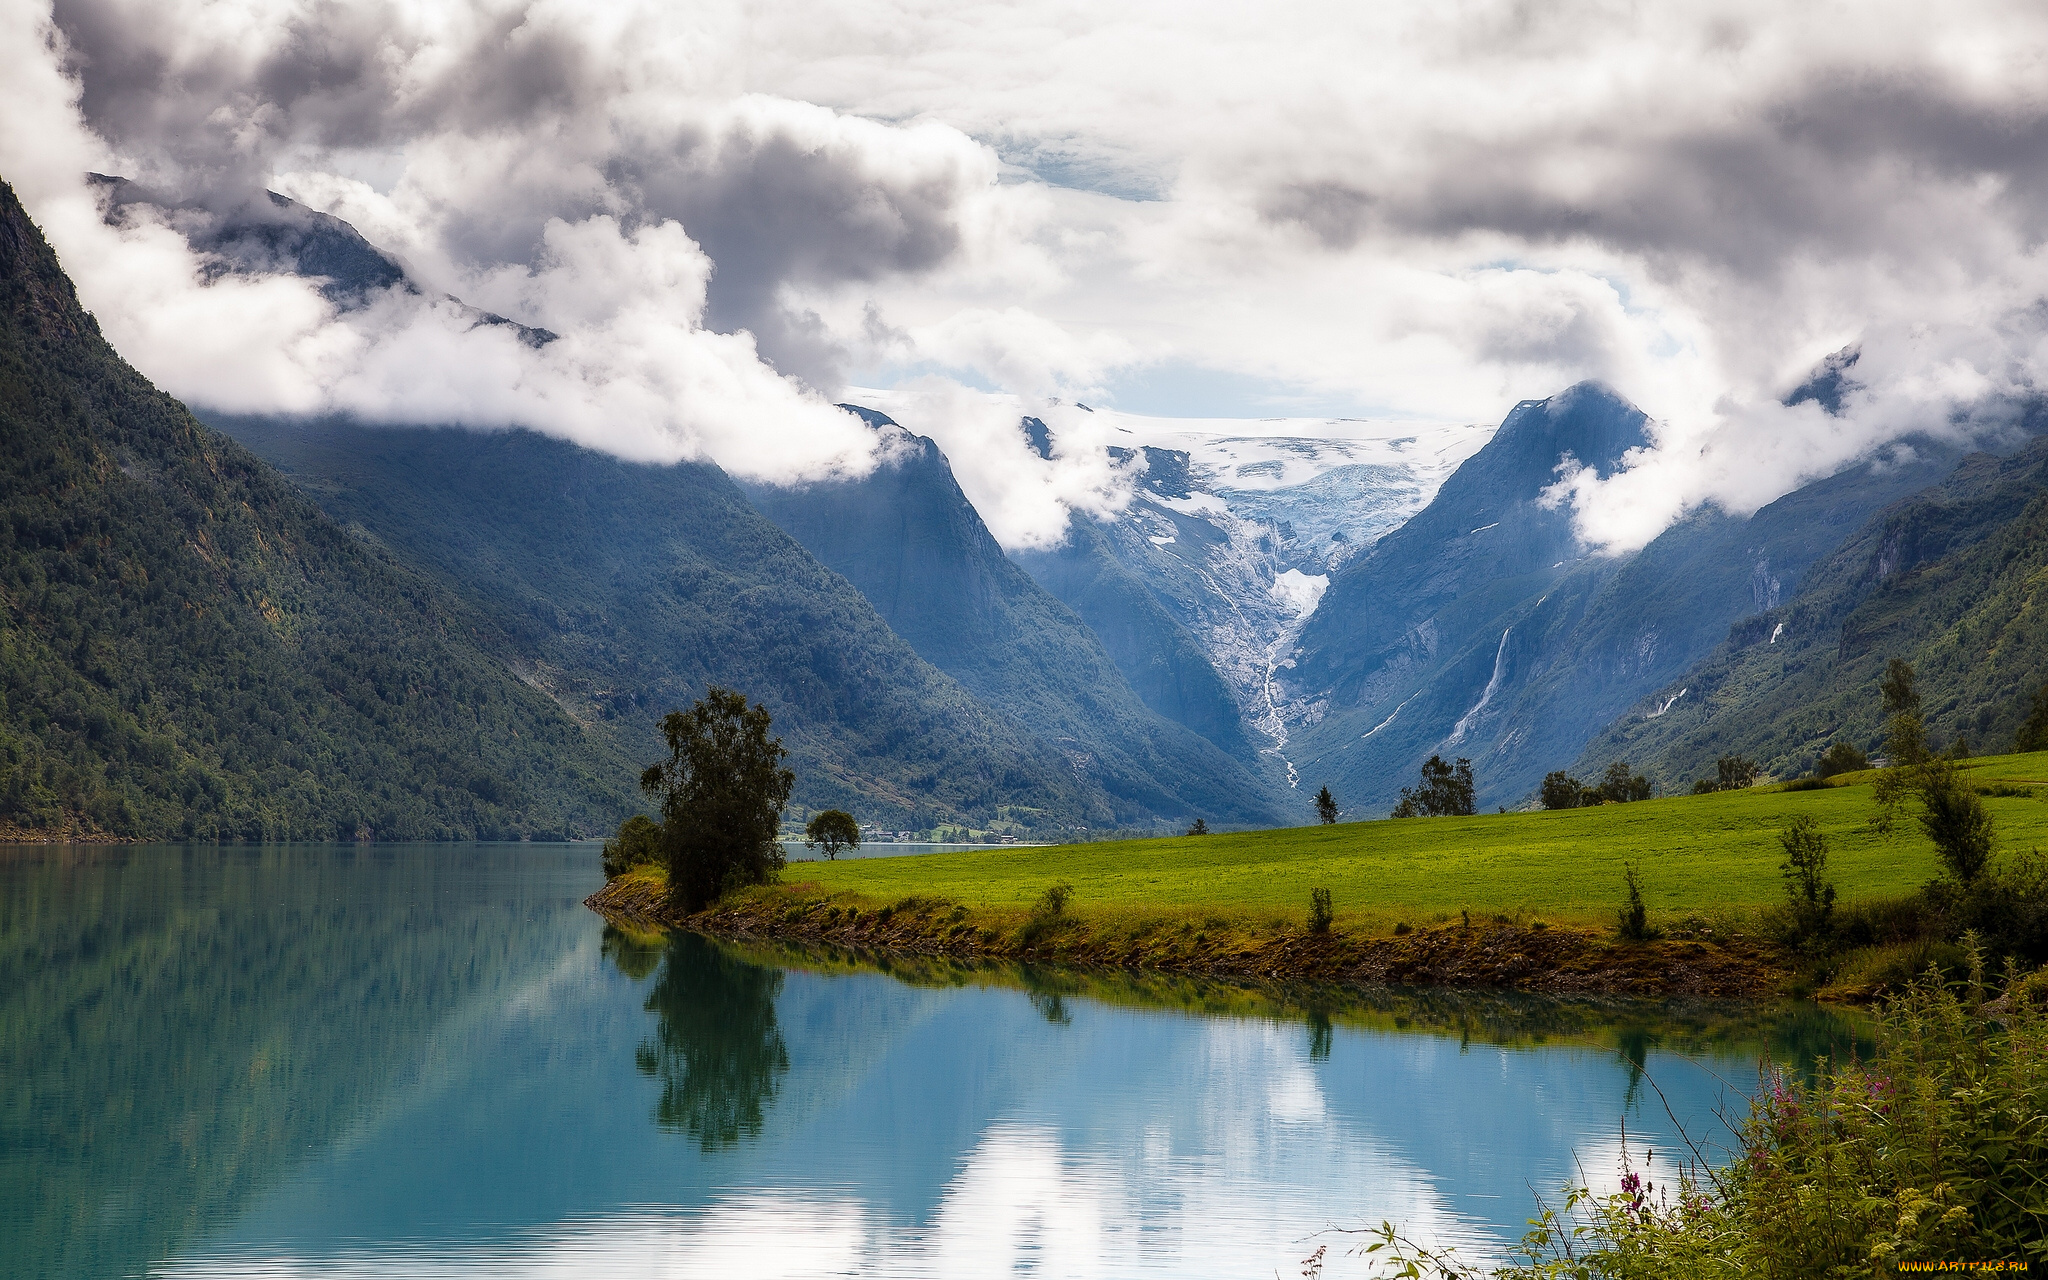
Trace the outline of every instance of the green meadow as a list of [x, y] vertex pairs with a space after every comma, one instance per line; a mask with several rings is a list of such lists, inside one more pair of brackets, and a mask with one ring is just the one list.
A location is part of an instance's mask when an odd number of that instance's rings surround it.
[[[1940, 868], [1932, 846], [1909, 815], [1887, 839], [1871, 830], [1873, 774], [1847, 774], [1821, 789], [1788, 791], [1779, 786], [1562, 811], [1376, 821], [1224, 834], [792, 864], [784, 882], [883, 903], [914, 895], [942, 897], [974, 907], [1023, 909], [1056, 881], [1072, 884], [1074, 912], [1290, 917], [1304, 916], [1312, 887], [1330, 888], [1339, 923], [1369, 929], [1404, 922], [1420, 925], [1466, 913], [1570, 923], [1610, 922], [1622, 896], [1623, 864], [1637, 863], [1653, 918], [1747, 914], [1783, 899], [1779, 831], [1796, 814], [1812, 814], [1830, 842], [1830, 872], [1843, 901], [1903, 895], [1934, 877]], [[1996, 821], [1999, 852], [2048, 844], [2048, 753], [1972, 759], [1965, 772]]]

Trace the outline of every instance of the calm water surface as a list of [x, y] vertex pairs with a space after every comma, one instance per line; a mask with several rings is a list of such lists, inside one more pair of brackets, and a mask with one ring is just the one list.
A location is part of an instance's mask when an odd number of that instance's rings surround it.
[[0, 849], [0, 1273], [24, 1276], [1293, 1276], [1316, 1243], [1332, 1244], [1331, 1275], [1367, 1273], [1325, 1226], [1403, 1222], [1412, 1235], [1485, 1255], [1519, 1232], [1532, 1196], [1576, 1174], [1611, 1179], [1622, 1136], [1667, 1161], [1674, 1113], [1698, 1136], [1717, 1135], [1716, 1107], [1740, 1103], [1762, 1056], [1793, 1063], [1847, 1043], [1853, 1028], [1815, 1010], [1563, 1003], [1446, 993], [1258, 993], [1182, 982], [928, 965], [885, 972], [838, 955], [734, 951], [697, 938], [638, 939], [609, 930], [579, 900], [599, 885], [596, 846]]

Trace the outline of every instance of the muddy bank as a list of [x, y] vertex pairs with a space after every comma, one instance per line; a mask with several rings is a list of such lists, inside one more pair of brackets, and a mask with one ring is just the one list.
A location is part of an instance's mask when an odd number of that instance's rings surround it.
[[1275, 929], [1247, 922], [1048, 917], [974, 909], [940, 899], [914, 897], [880, 907], [809, 891], [803, 885], [760, 888], [694, 915], [668, 910], [662, 879], [626, 875], [585, 900], [587, 906], [615, 921], [646, 927], [681, 927], [740, 941], [787, 941], [967, 960], [1012, 960], [1137, 969], [1244, 980], [1493, 988], [1557, 994], [1760, 998], [1783, 993], [1791, 978], [1769, 945], [1750, 937], [1692, 937], [1631, 944], [1585, 930], [1476, 922], [1452, 924], [1395, 936]]

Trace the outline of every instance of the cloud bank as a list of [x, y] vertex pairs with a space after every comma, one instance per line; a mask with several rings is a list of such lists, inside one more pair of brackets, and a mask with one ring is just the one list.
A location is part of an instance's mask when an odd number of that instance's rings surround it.
[[[793, 479], [869, 467], [872, 437], [829, 406], [848, 383], [905, 387], [959, 422], [912, 424], [945, 444], [971, 495], [1008, 545], [1027, 545], [1118, 491], [1105, 462], [1062, 476], [1014, 465], [988, 404], [1107, 399], [1145, 369], [1185, 368], [1376, 417], [1482, 421], [1585, 376], [1607, 380], [1658, 419], [1658, 446], [1607, 482], [1581, 475], [1564, 490], [1591, 542], [1626, 550], [1701, 502], [1745, 511], [1918, 431], [1966, 437], [2007, 429], [2041, 380], [2048, 274], [2048, 11], [2006, 0], [1789, 6], [1734, 0], [1654, 6], [1592, 0], [1424, 5], [1164, 5], [815, 3], [575, 4], [564, 0], [335, 4], [301, 0], [7, 0], [0, 8], [0, 173], [16, 183], [118, 346], [166, 388], [202, 406], [535, 427], [638, 458], [709, 457], [754, 479]], [[123, 173], [218, 211], [246, 207], [268, 188], [350, 220], [422, 285], [347, 311], [291, 277], [214, 273], [164, 219], [105, 227], [84, 171]], [[1780, 403], [1822, 357], [1856, 343], [1858, 388], [1834, 412]], [[538, 349], [440, 299], [446, 294], [562, 336]]]

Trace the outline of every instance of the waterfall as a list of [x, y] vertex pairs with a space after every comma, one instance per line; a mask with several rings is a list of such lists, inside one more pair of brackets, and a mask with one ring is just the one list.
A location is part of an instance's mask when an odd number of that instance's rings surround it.
[[1505, 646], [1513, 628], [1509, 627], [1503, 633], [1498, 646], [1492, 674], [1478, 701], [1456, 724], [1451, 734], [1446, 741], [1446, 746], [1462, 742], [1471, 723], [1489, 703], [1503, 679]]

